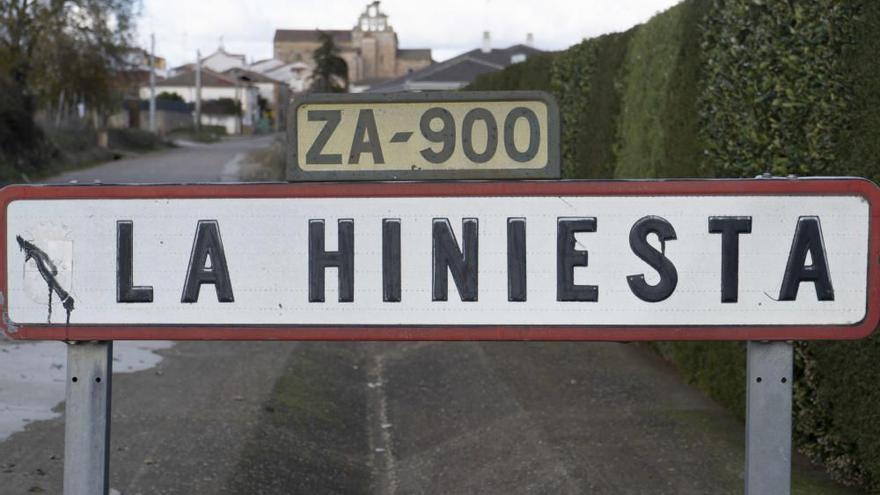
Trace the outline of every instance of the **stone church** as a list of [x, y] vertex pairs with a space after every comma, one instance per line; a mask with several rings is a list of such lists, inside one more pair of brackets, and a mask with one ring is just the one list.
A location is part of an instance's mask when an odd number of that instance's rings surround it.
[[[320, 30], [332, 36], [339, 51], [339, 56], [347, 62], [349, 81], [353, 90], [363, 89], [382, 81], [403, 75], [431, 65], [433, 61], [430, 49], [402, 49], [398, 47], [397, 35], [389, 23], [387, 15], [380, 11], [379, 1], [375, 1], [368, 5], [360, 16], [356, 26], [350, 30]], [[274, 58], [287, 63], [302, 62], [314, 67], [312, 53], [320, 46], [318, 30], [280, 29], [275, 31], [274, 42]]]

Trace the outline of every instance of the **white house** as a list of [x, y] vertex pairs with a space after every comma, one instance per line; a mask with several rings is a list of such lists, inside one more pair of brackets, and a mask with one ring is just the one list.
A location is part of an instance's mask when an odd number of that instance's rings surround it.
[[[229, 134], [239, 134], [253, 128], [259, 117], [258, 97], [259, 93], [259, 88], [245, 78], [238, 78], [217, 73], [211, 70], [203, 69], [201, 75], [201, 98], [203, 105], [209, 100], [230, 99], [238, 102], [242, 112], [240, 118], [234, 115], [212, 116], [203, 112], [201, 123], [211, 125], [223, 125]], [[156, 93], [168, 92], [179, 95], [186, 103], [195, 103], [196, 97], [195, 71], [187, 71], [165, 80], [156, 83]], [[141, 85], [140, 90], [140, 99], [146, 99], [150, 97], [150, 85]]]
[[234, 68], [226, 71], [222, 74], [230, 78], [237, 78], [257, 87], [259, 95], [268, 101], [270, 106], [276, 105], [281, 97], [279, 87], [285, 83], [276, 80], [266, 75], [249, 70]]
[[285, 64], [283, 61], [273, 58], [258, 61], [251, 64], [248, 67], [249, 70], [260, 73], [265, 73], [269, 71], [279, 67]]
[[311, 67], [303, 62], [294, 62], [274, 67], [262, 73], [271, 78], [286, 83], [293, 93], [299, 93], [304, 91], [309, 88], [311, 73]]
[[202, 67], [218, 73], [222, 73], [234, 68], [244, 69], [247, 65], [245, 55], [241, 54], [234, 54], [228, 53], [221, 45], [214, 53], [202, 58]]

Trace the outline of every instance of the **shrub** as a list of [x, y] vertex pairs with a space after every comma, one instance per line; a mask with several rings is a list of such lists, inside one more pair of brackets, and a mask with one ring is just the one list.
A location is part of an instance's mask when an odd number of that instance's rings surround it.
[[480, 75], [464, 89], [471, 91], [512, 90], [538, 90], [549, 91], [551, 86], [551, 70], [556, 53], [546, 53], [529, 57], [526, 61], [509, 66], [504, 70]]
[[734, 0], [716, 0], [711, 15], [706, 17], [702, 47], [705, 76], [705, 87], [700, 99], [702, 131], [707, 150], [708, 173], [721, 176], [746, 177], [768, 172], [777, 175], [826, 175], [837, 172], [836, 131], [847, 126], [848, 95], [841, 54], [844, 46], [851, 42], [853, 3], [834, 0], [816, 0], [809, 2], [786, 2]]
[[[628, 31], [586, 40], [552, 57], [550, 88], [559, 102], [561, 115], [563, 175], [567, 178], [654, 177], [750, 177], [767, 171], [775, 175], [860, 175], [880, 181], [880, 9], [880, 2], [871, 0], [792, 2], [757, 0], [688, 0]], [[880, 492], [880, 367], [880, 335], [858, 342], [801, 342], [796, 344], [793, 433], [796, 446], [814, 460], [823, 463], [834, 478]], [[733, 342], [659, 342], [652, 347], [677, 365], [685, 377], [742, 419], [745, 411], [745, 345]], [[488, 89], [515, 89], [526, 83], [529, 72], [510, 68], [493, 75]]]
[[559, 102], [562, 125], [562, 160], [563, 176], [567, 178], [613, 178], [616, 164], [614, 150], [617, 139], [617, 121], [619, 116], [621, 71], [625, 54], [635, 29], [626, 32], [610, 34], [583, 41], [558, 56], [553, 67], [552, 88]]

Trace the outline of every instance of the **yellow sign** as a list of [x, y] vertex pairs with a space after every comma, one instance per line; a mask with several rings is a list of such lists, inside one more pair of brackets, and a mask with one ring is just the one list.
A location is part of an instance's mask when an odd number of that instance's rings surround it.
[[537, 92], [457, 92], [453, 93], [409, 93], [385, 95], [311, 95], [295, 100], [290, 113], [288, 178], [294, 180], [360, 180], [440, 178], [458, 179], [473, 178], [559, 178], [558, 111], [551, 96]]

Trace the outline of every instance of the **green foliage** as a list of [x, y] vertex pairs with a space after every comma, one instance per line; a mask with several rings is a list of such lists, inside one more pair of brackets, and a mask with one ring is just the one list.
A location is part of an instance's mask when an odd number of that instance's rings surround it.
[[664, 159], [660, 164], [658, 175], [664, 177], [694, 177], [704, 175], [702, 164], [704, 155], [705, 145], [699, 137], [699, 120], [697, 96], [702, 91], [701, 36], [702, 23], [710, 8], [710, 2], [703, 0], [687, 0], [681, 5], [680, 36], [681, 40], [674, 64], [670, 68], [671, 75], [667, 85], [666, 107], [660, 110], [663, 114], [662, 123], [664, 131]]
[[530, 56], [526, 61], [509, 66], [504, 70], [481, 75], [464, 89], [470, 91], [522, 90], [534, 90], [551, 91], [551, 73], [556, 53], [546, 53], [544, 54]]
[[174, 101], [184, 102], [182, 96], [177, 93], [168, 92], [166, 91], [161, 91], [156, 97], [157, 100]]
[[850, 42], [854, 3], [835, 0], [816, 0], [809, 2], [791, 2], [748, 0], [715, 0], [712, 14], [706, 17], [702, 50], [706, 85], [700, 99], [703, 138], [707, 144], [707, 173], [720, 176], [753, 176], [766, 172], [776, 175], [823, 175], [837, 172], [836, 131], [847, 126], [848, 96], [842, 56], [843, 47]]
[[163, 144], [161, 139], [155, 134], [145, 130], [130, 128], [122, 129], [108, 129], [108, 139], [109, 147], [116, 149], [123, 149], [137, 151], [147, 151], [160, 148]]
[[813, 460], [824, 464], [832, 477], [844, 483], [875, 487], [880, 468], [880, 421], [876, 418], [880, 395], [875, 386], [880, 375], [875, 365], [880, 352], [880, 339], [873, 337], [866, 341], [856, 342], [802, 342], [796, 344], [795, 366], [796, 376], [793, 398], [794, 413], [793, 424], [794, 440], [800, 450]]
[[135, 0], [62, 0], [44, 1], [0, 0], [0, 77], [3, 81], [0, 105], [0, 159], [4, 178], [46, 172], [49, 156], [56, 153], [34, 122], [34, 115], [39, 109], [59, 120], [74, 113], [78, 104], [83, 103], [96, 115], [107, 114], [116, 101], [113, 94], [113, 79], [117, 70], [124, 67], [123, 57], [128, 48], [133, 29], [132, 21], [137, 6]]
[[32, 174], [56, 152], [42, 131], [33, 120], [31, 110], [27, 108], [26, 100], [21, 97], [14, 84], [0, 73], [0, 179], [18, 178], [23, 174]]
[[563, 176], [567, 178], [613, 178], [615, 163], [614, 149], [617, 137], [617, 122], [620, 105], [619, 89], [623, 59], [635, 29], [623, 33], [615, 33], [584, 41], [559, 54], [553, 66], [551, 87], [558, 100], [562, 124], [562, 160]]
[[880, 139], [877, 134], [880, 129], [880, 64], [877, 59], [880, 55], [880, 2], [869, 0], [860, 0], [858, 15], [853, 21], [853, 43], [845, 46], [843, 60], [850, 87], [850, 98], [853, 103], [849, 105], [847, 112], [849, 123], [840, 130], [836, 151], [838, 157], [846, 172], [880, 181]]
[[[880, 2], [872, 0], [789, 2], [762, 0], [688, 0], [629, 31], [586, 40], [553, 57], [549, 88], [560, 103], [563, 171], [565, 178], [634, 178], [703, 176], [748, 177], [768, 171], [776, 175], [860, 175], [880, 181]], [[813, 342], [796, 344], [793, 433], [796, 446], [812, 459], [823, 464], [836, 480], [880, 490], [880, 335], [858, 342]], [[745, 405], [745, 349], [741, 343], [711, 342], [654, 343], [653, 348], [678, 366], [685, 378], [742, 418]], [[538, 74], [510, 68], [474, 83], [482, 89], [544, 88]]]
[[741, 420], [745, 420], [745, 391], [746, 379], [745, 370], [746, 358], [745, 345], [740, 342], [658, 342], [653, 346], [662, 356], [676, 365], [690, 383], [704, 390], [713, 399], [732, 412]]
[[619, 178], [634, 178], [659, 177], [665, 161], [665, 132], [663, 119], [669, 96], [669, 88], [681, 41], [684, 4], [681, 4], [657, 16], [636, 31], [630, 43], [624, 65], [625, 78], [623, 84], [615, 176]]
[[338, 56], [338, 49], [335, 44], [333, 38], [330, 34], [319, 31], [319, 40], [321, 44], [313, 53], [315, 65], [311, 78], [310, 91], [324, 93], [331, 93], [348, 92], [348, 69], [346, 61]]

